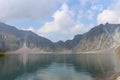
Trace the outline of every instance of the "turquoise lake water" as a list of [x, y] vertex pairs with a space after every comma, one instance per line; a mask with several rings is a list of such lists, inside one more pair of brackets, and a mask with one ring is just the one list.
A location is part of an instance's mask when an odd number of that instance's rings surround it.
[[117, 63], [115, 59], [114, 60], [114, 55], [104, 54], [68, 54], [51, 54], [53, 55], [47, 54], [16, 54], [0, 59], [0, 80], [95, 80], [95, 78], [105, 74], [108, 73], [116, 72], [116, 70], [119, 70], [117, 66], [116, 68], [116, 63]]

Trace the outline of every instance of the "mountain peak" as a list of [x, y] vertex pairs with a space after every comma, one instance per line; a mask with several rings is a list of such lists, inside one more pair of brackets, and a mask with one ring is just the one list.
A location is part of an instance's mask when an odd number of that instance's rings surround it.
[[[48, 52], [56, 52], [61, 51], [59, 52], [66, 51], [72, 51], [76, 52], [87, 51], [101, 50], [104, 49], [113, 48], [117, 46], [120, 46], [120, 24], [112, 24], [106, 23], [105, 25], [101, 24], [93, 28], [89, 31], [87, 33], [81, 34], [76, 35], [72, 40], [68, 40], [64, 42], [62, 41], [60, 41], [55, 43], [43, 37], [39, 36], [36, 34], [30, 31], [27, 31], [19, 30], [16, 28], [3, 23], [0, 23], [0, 49], [8, 51], [11, 51], [18, 50], [18, 51], [26, 49], [27, 51], [33, 50], [31, 51], [38, 50], [38, 51], [40, 50]], [[26, 47], [24, 47], [24, 43], [26, 43]]]

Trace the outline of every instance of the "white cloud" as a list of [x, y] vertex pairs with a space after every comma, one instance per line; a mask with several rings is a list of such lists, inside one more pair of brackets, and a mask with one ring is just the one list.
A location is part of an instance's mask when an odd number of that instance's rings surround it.
[[113, 23], [120, 23], [120, 14], [119, 16], [120, 12], [120, 9], [119, 11], [120, 5], [120, 1], [119, 1], [115, 3], [114, 3], [106, 9], [104, 10], [98, 15], [97, 20], [98, 24], [102, 24], [101, 23], [105, 24], [106, 22]]
[[46, 33], [55, 32], [62, 30], [64, 30], [61, 32], [63, 32], [67, 29], [72, 27], [70, 26], [74, 26], [74, 21], [72, 20], [73, 16], [73, 13], [69, 10], [67, 5], [65, 4], [63, 4], [60, 10], [58, 10], [54, 13], [53, 18], [54, 20], [50, 22], [46, 22], [44, 26], [39, 30], [41, 34], [42, 33]]
[[115, 11], [111, 10], [107, 9], [109, 10], [105, 10], [100, 14], [98, 16], [98, 24], [102, 23], [105, 24], [106, 22], [113, 23], [119, 23], [119, 18], [120, 18], [118, 14], [117, 16], [117, 13]]
[[[33, 27], [29, 27], [27, 28], [22, 28], [22, 30], [30, 31], [35, 32], [36, 31]], [[21, 28], [20, 27], [20, 29], [21, 29]]]
[[84, 27], [84, 25], [78, 21], [76, 21], [74, 20], [74, 16], [75, 16], [73, 11], [70, 10], [68, 5], [67, 4], [63, 4], [61, 8], [54, 13], [53, 17], [53, 21], [47, 22], [41, 27], [38, 31], [39, 34], [52, 40], [55, 41], [62, 40], [60, 39], [64, 40], [71, 39], [69, 38], [74, 37], [74, 35], [86, 32], [87, 31], [92, 27], [90, 26], [88, 26]]
[[0, 0], [0, 21], [6, 22], [4, 21], [9, 21], [17, 19], [21, 19], [21, 18], [33, 20], [34, 19], [39, 18], [43, 19], [47, 17], [52, 15], [56, 9], [57, 5], [62, 3], [66, 1], [64, 0]]
[[[82, 8], [78, 10], [78, 13], [77, 18], [82, 21], [82, 20], [86, 20], [86, 22], [89, 21], [88, 23], [92, 23], [90, 22], [95, 23], [95, 21], [93, 20], [95, 20], [98, 13], [99, 12], [103, 10], [103, 5], [100, 3], [98, 3], [94, 2], [93, 4], [92, 0], [90, 3], [90, 0], [88, 0], [88, 3], [92, 4], [87, 8], [85, 9], [84, 10], [85, 6], [81, 7]], [[87, 6], [87, 1], [86, 4]]]
[[103, 10], [103, 6], [104, 5], [100, 4], [95, 5], [97, 4], [91, 6], [91, 10], [95, 10], [102, 11]]

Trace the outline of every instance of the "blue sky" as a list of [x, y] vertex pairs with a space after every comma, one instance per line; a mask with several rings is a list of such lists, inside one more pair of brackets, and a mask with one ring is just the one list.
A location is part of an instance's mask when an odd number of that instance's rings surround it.
[[120, 23], [120, 13], [119, 9], [120, 5], [120, 0], [0, 0], [0, 21], [16, 27], [20, 29], [26, 30], [30, 30], [41, 36], [43, 36], [51, 40], [56, 42], [57, 41], [62, 40], [64, 41], [68, 39], [72, 39], [76, 34], [82, 34], [88, 31], [95, 26], [101, 24], [101, 23], [105, 24], [106, 22], [113, 23]]

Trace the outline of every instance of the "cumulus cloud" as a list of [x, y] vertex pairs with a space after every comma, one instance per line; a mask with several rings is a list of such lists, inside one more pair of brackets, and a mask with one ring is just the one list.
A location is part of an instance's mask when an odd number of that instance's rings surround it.
[[113, 23], [119, 23], [119, 15], [117, 15], [116, 11], [111, 10], [107, 9], [109, 10], [104, 10], [103, 12], [98, 15], [98, 24], [102, 23], [105, 24], [106, 22]]
[[106, 9], [104, 10], [98, 15], [97, 20], [98, 24], [102, 24], [101, 23], [105, 24], [106, 22], [113, 23], [120, 23], [120, 14], [119, 16], [120, 12], [120, 9], [119, 11], [120, 5], [120, 1], [118, 1], [114, 3]]
[[73, 19], [72, 20], [74, 13], [73, 15], [72, 11], [69, 10], [67, 4], [63, 4], [61, 8], [59, 9], [61, 10], [58, 10], [54, 13], [53, 18], [54, 20], [50, 22], [46, 22], [44, 26], [39, 30], [41, 33], [45, 33], [56, 32], [60, 30], [64, 30], [61, 32], [65, 32], [67, 30], [65, 29], [72, 28], [70, 27], [75, 25]]
[[[75, 16], [73, 11], [70, 10], [68, 5], [67, 4], [63, 4], [60, 9], [55, 12], [53, 16], [53, 21], [47, 22], [41, 27], [38, 31], [39, 34], [44, 36], [52, 40], [56, 40], [57, 41], [62, 39], [63, 40], [69, 39], [73, 37], [75, 35], [81, 33], [83, 33], [83, 30], [85, 33], [88, 29], [88, 27], [84, 27], [84, 26], [83, 24], [79, 22], [74, 20], [74, 16]], [[89, 28], [90, 30], [90, 27]]]
[[31, 19], [31, 20], [39, 18], [43, 19], [47, 17], [47, 16], [51, 16], [56, 9], [57, 5], [62, 3], [66, 1], [63, 0], [0, 0], [0, 21], [6, 22], [4, 21], [10, 21], [12, 20], [24, 18], [25, 19]]

